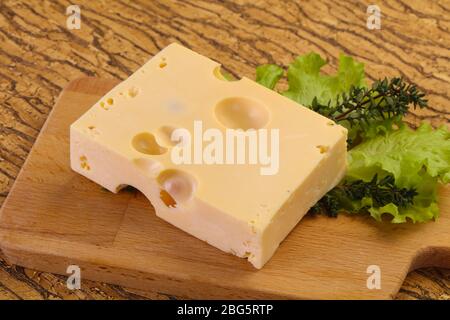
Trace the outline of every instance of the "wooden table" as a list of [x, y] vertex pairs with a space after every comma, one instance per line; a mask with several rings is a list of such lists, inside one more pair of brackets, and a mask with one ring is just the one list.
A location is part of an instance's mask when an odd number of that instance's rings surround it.
[[[0, 3], [0, 204], [4, 201], [40, 130], [59, 93], [69, 81], [85, 75], [108, 78], [125, 79], [154, 54], [171, 42], [178, 42], [223, 64], [226, 70], [237, 76], [254, 77], [255, 66], [264, 63], [277, 63], [285, 66], [297, 55], [313, 50], [328, 58], [330, 63], [325, 71], [335, 71], [339, 53], [344, 52], [364, 62], [369, 81], [382, 77], [400, 75], [413, 82], [428, 93], [430, 108], [423, 112], [412, 112], [407, 119], [413, 126], [425, 118], [434, 124], [449, 123], [450, 73], [450, 22], [449, 17], [450, 1], [416, 1], [394, 0], [374, 2], [381, 8], [381, 30], [369, 30], [366, 26], [367, 16], [367, 1], [298, 1], [225, 1], [191, 0], [169, 1], [144, 0], [76, 1], [81, 9], [81, 30], [68, 30], [66, 23], [66, 9], [73, 2], [58, 0], [13, 1], [5, 0]], [[83, 280], [82, 290], [70, 291], [66, 288], [64, 277], [8, 265], [0, 256], [0, 299], [168, 299], [177, 298], [167, 292], [144, 292]], [[450, 299], [450, 270], [431, 268], [414, 271], [408, 276], [397, 299]]]

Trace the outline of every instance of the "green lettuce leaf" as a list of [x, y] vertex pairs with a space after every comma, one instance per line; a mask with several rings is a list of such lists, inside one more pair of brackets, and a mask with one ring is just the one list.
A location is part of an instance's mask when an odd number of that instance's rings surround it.
[[284, 74], [284, 70], [280, 67], [276, 65], [270, 64], [266, 64], [264, 65], [258, 66], [256, 69], [256, 82], [257, 82], [270, 89], [274, 89], [275, 86]]
[[[287, 90], [280, 93], [305, 106], [311, 106], [313, 99], [316, 98], [319, 103], [325, 104], [330, 101], [334, 103], [338, 94], [349, 91], [351, 86], [365, 86], [364, 75], [364, 65], [355, 61], [350, 56], [340, 55], [338, 72], [334, 75], [326, 75], [321, 73], [321, 68], [328, 63], [318, 54], [312, 52], [305, 55], [299, 56], [289, 65], [287, 75], [289, 86]], [[283, 69], [275, 65], [264, 65], [257, 68], [257, 76], [256, 81], [272, 90], [283, 75]]]
[[424, 222], [438, 217], [439, 212], [437, 204], [437, 188], [439, 183], [447, 184], [450, 180], [450, 131], [444, 126], [434, 129], [428, 124], [424, 123], [415, 131], [404, 125], [398, 129], [370, 139], [350, 150], [348, 155], [349, 165], [346, 179], [361, 179], [368, 182], [376, 174], [381, 177], [391, 173], [394, 177], [396, 186], [403, 188], [415, 188], [418, 194], [414, 198], [414, 205], [399, 208], [392, 204], [376, 209], [371, 203], [371, 199], [365, 199], [351, 203], [355, 212], [365, 207], [375, 219], [380, 220], [383, 213], [389, 214], [393, 217], [392, 222], [397, 223], [406, 222], [408, 218], [415, 222]]
[[360, 130], [361, 137], [365, 140], [368, 139], [373, 138], [379, 135], [384, 135], [391, 131], [395, 126], [400, 127], [403, 123], [402, 116], [396, 116], [391, 118], [387, 117], [386, 119], [378, 121], [372, 121], [369, 123], [364, 122], [360, 123], [360, 127], [350, 128], [348, 129], [354, 131]]

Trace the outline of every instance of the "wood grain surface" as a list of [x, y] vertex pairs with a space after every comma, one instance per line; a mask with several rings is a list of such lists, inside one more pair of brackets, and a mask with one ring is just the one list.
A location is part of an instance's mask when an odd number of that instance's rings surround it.
[[[66, 24], [66, 7], [73, 3], [66, 1], [15, 1], [1, 0], [0, 8], [0, 204], [4, 201], [40, 130], [59, 93], [69, 81], [82, 76], [94, 76], [123, 80], [163, 47], [172, 42], [176, 41], [223, 64], [226, 70], [238, 77], [243, 76], [254, 78], [254, 69], [258, 64], [271, 62], [286, 65], [298, 54], [314, 50], [328, 58], [330, 63], [325, 71], [335, 71], [339, 52], [349, 54], [364, 62], [369, 80], [385, 76], [400, 75], [413, 82], [428, 93], [430, 109], [411, 112], [407, 119], [413, 126], [425, 118], [434, 124], [449, 123], [450, 72], [450, 21], [449, 17], [450, 1], [342, 1], [338, 4], [334, 1], [206, 1], [192, 0], [168, 1], [76, 1], [81, 8], [81, 30], [68, 30]], [[0, 259], [0, 299], [79, 299], [176, 298], [168, 292], [142, 292], [104, 284], [84, 281], [82, 291], [68, 291], [63, 277], [10, 266]], [[409, 275], [398, 295], [398, 299], [450, 299], [450, 270], [432, 268], [415, 271]], [[378, 4], [382, 12], [382, 30], [366, 29], [367, 4]]]

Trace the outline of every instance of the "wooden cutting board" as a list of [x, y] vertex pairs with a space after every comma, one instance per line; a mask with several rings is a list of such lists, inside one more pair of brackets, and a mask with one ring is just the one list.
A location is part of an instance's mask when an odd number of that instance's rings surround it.
[[[61, 94], [0, 212], [0, 246], [10, 263], [44, 271], [65, 274], [68, 266], [74, 264], [81, 267], [82, 278], [107, 282], [152, 291], [163, 292], [190, 298], [294, 298], [338, 298], [374, 299], [391, 298], [396, 294], [409, 270], [425, 266], [450, 267], [450, 188], [441, 188], [441, 216], [438, 221], [424, 224], [380, 224], [367, 217], [342, 215], [336, 219], [319, 216], [306, 216], [284, 241], [274, 256], [262, 270], [256, 270], [245, 260], [222, 252], [189, 235], [156, 217], [152, 206], [144, 196], [134, 189], [113, 194], [71, 170], [69, 164], [69, 125], [118, 82], [91, 78], [82, 78], [72, 82]], [[381, 275], [381, 289], [367, 289], [368, 276], [367, 268], [372, 265], [380, 266]]]

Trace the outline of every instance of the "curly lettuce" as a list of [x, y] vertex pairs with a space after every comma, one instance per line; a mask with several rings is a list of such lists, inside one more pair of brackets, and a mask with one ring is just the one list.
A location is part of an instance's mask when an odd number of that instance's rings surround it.
[[406, 222], [408, 218], [415, 222], [422, 222], [437, 218], [439, 214], [437, 194], [438, 183], [447, 184], [450, 180], [450, 132], [444, 125], [434, 130], [430, 124], [424, 123], [415, 131], [404, 125], [398, 129], [365, 141], [349, 151], [348, 158], [349, 165], [346, 179], [370, 181], [375, 174], [381, 177], [390, 174], [394, 176], [396, 185], [401, 188], [414, 188], [418, 194], [414, 197], [414, 204], [404, 207], [398, 207], [392, 203], [379, 208], [374, 207], [370, 199], [353, 202], [354, 211], [365, 207], [375, 219], [380, 220], [383, 214], [391, 214], [393, 223], [401, 223]]
[[[287, 73], [288, 89], [279, 93], [305, 106], [310, 106], [315, 98], [321, 103], [335, 102], [337, 96], [350, 90], [351, 86], [361, 87], [365, 86], [364, 73], [364, 64], [357, 62], [351, 57], [341, 54], [339, 60], [339, 65], [337, 74], [333, 75], [326, 75], [321, 72], [322, 67], [328, 63], [318, 54], [312, 52], [304, 55], [299, 56], [289, 65]], [[261, 84], [273, 90], [285, 71], [279, 66], [271, 64], [268, 64], [257, 67], [256, 72], [256, 81]]]

